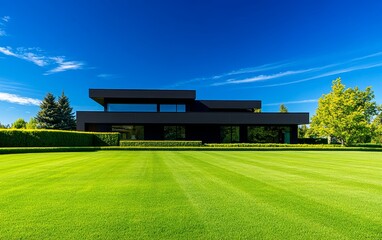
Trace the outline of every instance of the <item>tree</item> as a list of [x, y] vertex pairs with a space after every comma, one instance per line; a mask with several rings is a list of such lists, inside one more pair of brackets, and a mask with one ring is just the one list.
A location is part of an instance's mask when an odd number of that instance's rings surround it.
[[13, 124], [12, 122], [11, 128], [18, 129], [24, 129], [26, 128], [26, 124], [27, 124], [25, 120], [21, 118], [18, 118]]
[[279, 108], [279, 112], [282, 113], [287, 113], [288, 111], [287, 107], [283, 104], [281, 104]]
[[377, 143], [382, 143], [382, 113], [380, 113], [374, 120], [372, 125], [373, 127], [373, 135], [372, 142]]
[[27, 124], [26, 122], [26, 129], [37, 129], [38, 122], [37, 122], [36, 118], [33, 118], [33, 116]]
[[5, 125], [0, 123], [0, 129], [6, 129], [10, 128], [9, 124]]
[[305, 124], [298, 127], [298, 138], [308, 138], [309, 136], [309, 131], [308, 131], [309, 129], [307, 125]]
[[333, 81], [332, 90], [331, 92], [321, 97], [318, 102], [318, 107], [315, 114], [312, 119], [311, 126], [311, 133], [321, 137], [327, 137], [329, 144], [332, 138], [334, 138], [341, 142], [342, 145], [360, 142], [369, 142], [372, 134], [371, 121], [378, 112], [378, 107], [376, 103], [372, 101], [374, 98], [374, 94], [370, 87], [368, 87], [362, 92], [358, 87], [345, 89], [345, 86], [341, 83], [341, 79], [339, 78]]
[[47, 93], [47, 94], [43, 100], [40, 105], [40, 110], [37, 115], [36, 119], [38, 124], [37, 124], [39, 128], [50, 129], [58, 129], [60, 125], [61, 122], [60, 117], [58, 106], [52, 93]]
[[60, 121], [59, 129], [66, 130], [73, 130], [76, 128], [76, 124], [74, 116], [73, 110], [70, 106], [70, 104], [69, 100], [65, 95], [63, 91], [61, 95], [58, 99], [57, 104], [58, 108]]

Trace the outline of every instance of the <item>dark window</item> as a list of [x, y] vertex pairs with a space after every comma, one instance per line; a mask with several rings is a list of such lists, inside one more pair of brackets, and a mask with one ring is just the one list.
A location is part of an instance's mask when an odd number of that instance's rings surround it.
[[248, 126], [248, 140], [249, 142], [258, 143], [290, 143], [290, 127], [286, 126]]
[[143, 140], [144, 138], [144, 126], [128, 125], [113, 125], [112, 127], [112, 131], [115, 132], [120, 132], [121, 134], [121, 139], [124, 140]]
[[157, 112], [157, 104], [108, 104], [107, 107], [108, 111], [113, 112]]
[[185, 127], [183, 126], [164, 126], [164, 139], [167, 140], [181, 140], [185, 139]]
[[235, 143], [240, 142], [240, 127], [238, 126], [221, 126], [220, 131], [221, 142], [224, 143]]
[[160, 112], [186, 112], [186, 109], [185, 104], [160, 104]]

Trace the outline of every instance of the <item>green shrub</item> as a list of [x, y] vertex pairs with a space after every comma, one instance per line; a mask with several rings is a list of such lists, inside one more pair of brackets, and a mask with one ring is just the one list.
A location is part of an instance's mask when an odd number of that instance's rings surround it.
[[119, 133], [104, 133], [82, 132], [71, 131], [55, 130], [35, 130], [37, 129], [27, 130], [6, 129], [4, 130], [0, 130], [0, 147], [59, 147], [90, 146], [117, 146], [119, 138]]
[[202, 141], [181, 141], [165, 140], [161, 141], [161, 140], [135, 140], [123, 140], [121, 141], [120, 142], [120, 146], [139, 146], [143, 147], [147, 146], [158, 147], [187, 146], [202, 146]]
[[382, 148], [382, 144], [374, 143], [359, 143], [357, 144], [352, 144], [349, 146], [354, 147], [360, 147], [375, 148]]
[[271, 148], [326, 148], [341, 147], [341, 145], [337, 145], [319, 144], [288, 144], [268, 143], [211, 143], [209, 144], [205, 144], [205, 146], [212, 147], [220, 147], [218, 148], [225, 147], [238, 147], [236, 148], [245, 147], [253, 147], [260, 148], [264, 147]]
[[94, 132], [92, 133], [94, 137], [93, 140], [93, 146], [118, 146], [119, 144], [120, 134], [118, 133], [104, 133]]

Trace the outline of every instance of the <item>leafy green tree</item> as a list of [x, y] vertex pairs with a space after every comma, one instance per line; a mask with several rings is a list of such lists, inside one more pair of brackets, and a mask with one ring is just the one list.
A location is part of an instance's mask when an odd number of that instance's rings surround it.
[[309, 129], [307, 125], [305, 124], [298, 127], [298, 138], [306, 138], [310, 137], [309, 134]]
[[283, 104], [281, 104], [279, 108], [279, 112], [282, 113], [287, 113], [288, 111], [287, 107]]
[[382, 113], [380, 113], [374, 120], [372, 125], [373, 127], [373, 135], [372, 142], [377, 143], [382, 143]]
[[363, 91], [357, 87], [353, 88], [347, 88], [341, 83], [341, 79], [339, 78], [333, 81], [332, 91], [319, 99], [318, 107], [310, 125], [312, 134], [321, 137], [327, 137], [329, 142], [333, 138], [337, 139], [342, 145], [360, 142], [367, 142], [371, 140], [372, 130], [371, 122], [373, 118], [378, 112], [378, 105], [373, 101], [374, 97], [374, 94], [370, 86]]
[[26, 128], [26, 124], [27, 124], [25, 120], [21, 118], [18, 118], [13, 124], [12, 122], [11, 128], [18, 129], [24, 129]]
[[52, 93], [47, 93], [47, 94], [43, 100], [40, 105], [40, 110], [37, 115], [36, 119], [38, 124], [38, 128], [49, 129], [58, 129], [61, 123], [60, 116], [60, 114], [57, 103], [56, 104], [55, 98]]
[[70, 104], [69, 99], [65, 95], [63, 91], [61, 95], [58, 99], [57, 104], [59, 112], [59, 116], [60, 122], [59, 129], [66, 130], [72, 130], [76, 129], [76, 124], [74, 116], [73, 110], [70, 106]]
[[36, 118], [32, 118], [34, 117], [30, 118], [29, 122], [27, 123], [26, 124], [26, 129], [37, 129], [38, 122], [37, 122]]

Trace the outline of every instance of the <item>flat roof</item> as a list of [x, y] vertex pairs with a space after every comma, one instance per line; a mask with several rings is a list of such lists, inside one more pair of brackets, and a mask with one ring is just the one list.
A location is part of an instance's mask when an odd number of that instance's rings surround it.
[[255, 108], [260, 109], [261, 107], [261, 101], [257, 100], [197, 100], [206, 106], [210, 109], [251, 109]]
[[136, 100], [146, 100], [150, 99], [153, 100], [195, 100], [196, 96], [196, 90], [150, 90], [144, 89], [146, 90], [140, 89], [89, 89], [89, 97], [101, 105], [105, 105], [105, 98], [112, 102], [115, 101], [121, 101], [125, 99]]

